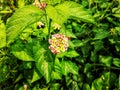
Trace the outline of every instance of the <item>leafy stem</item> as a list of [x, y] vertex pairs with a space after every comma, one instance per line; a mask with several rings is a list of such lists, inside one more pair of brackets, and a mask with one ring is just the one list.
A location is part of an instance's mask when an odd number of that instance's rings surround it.
[[[43, 10], [45, 14], [45, 18], [46, 24], [48, 31], [48, 40], [50, 37], [50, 27], [51, 21], [47, 16], [45, 8], [43, 8]], [[43, 6], [41, 0], [38, 0], [41, 6]]]

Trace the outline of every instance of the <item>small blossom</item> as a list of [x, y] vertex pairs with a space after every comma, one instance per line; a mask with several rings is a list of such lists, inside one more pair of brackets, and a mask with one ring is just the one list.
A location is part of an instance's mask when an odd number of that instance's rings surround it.
[[28, 90], [27, 87], [28, 87], [25, 83], [24, 88], [24, 90]]
[[68, 46], [68, 38], [64, 36], [66, 35], [61, 34], [56, 34], [52, 35], [52, 37], [53, 38], [49, 39], [49, 44], [50, 44], [49, 48], [51, 51], [52, 52], [55, 54], [59, 54], [61, 52], [65, 52], [67, 50]]
[[59, 24], [55, 23], [54, 24], [53, 26], [55, 27], [53, 28], [59, 30], [61, 27]]
[[38, 0], [35, 0], [33, 4], [33, 5], [38, 7], [39, 9], [43, 10], [47, 5], [47, 3], [45, 2], [41, 2], [40, 4]]
[[38, 23], [37, 21], [37, 24], [40, 28], [44, 26], [44, 24], [43, 23], [39, 21]]

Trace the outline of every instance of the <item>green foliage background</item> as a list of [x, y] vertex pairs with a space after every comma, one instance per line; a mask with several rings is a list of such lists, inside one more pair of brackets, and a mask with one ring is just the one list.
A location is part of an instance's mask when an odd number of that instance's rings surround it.
[[[45, 9], [41, 10], [34, 6], [33, 5], [34, 0], [1, 0], [0, 3], [0, 64], [0, 90], [26, 90], [25, 86], [27, 86], [27, 90], [120, 90], [120, 40], [120, 8], [119, 10], [120, 4], [120, 0], [59, 0], [41, 0], [40, 3], [44, 2], [48, 3]], [[69, 38], [69, 46], [68, 50], [57, 55], [53, 54], [49, 49], [49, 45], [48, 40], [51, 36], [51, 35], [57, 33], [61, 33], [65, 35]], [[54, 26], [55, 22], [61, 26], [60, 30], [56, 30]], [[40, 21], [44, 23], [44, 26], [40, 28], [36, 22]]]

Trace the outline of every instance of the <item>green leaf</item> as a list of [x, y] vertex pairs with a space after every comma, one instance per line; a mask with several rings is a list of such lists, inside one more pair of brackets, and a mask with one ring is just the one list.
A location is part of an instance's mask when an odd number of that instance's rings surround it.
[[24, 29], [29, 25], [39, 20], [40, 20], [40, 19], [43, 15], [44, 13], [36, 7], [31, 5], [30, 6], [26, 6], [17, 10], [16, 11], [8, 20], [6, 25], [7, 31], [7, 44], [13, 43], [12, 42], [16, 39], [14, 38], [18, 38], [16, 37], [21, 34]]
[[52, 69], [53, 65], [52, 62], [49, 62], [45, 60], [45, 57], [47, 57], [42, 54], [39, 59], [37, 63], [36, 61], [36, 65], [39, 71], [44, 77], [46, 79], [46, 83], [48, 83], [50, 81], [51, 77]]
[[83, 86], [83, 90], [91, 90], [89, 84], [85, 83]]
[[53, 20], [53, 22], [60, 24], [60, 25], [64, 23], [68, 18], [68, 16], [64, 14], [66, 14], [67, 13], [63, 13], [60, 9], [57, 9], [57, 8], [50, 5], [47, 5], [46, 10], [47, 15]]
[[65, 35], [67, 36], [65, 37], [76, 38], [77, 38], [75, 34], [73, 33], [71, 29], [65, 30], [66, 29], [61, 29], [60, 32], [61, 33]]
[[81, 51], [82, 51], [84, 57], [87, 57], [90, 53], [91, 45], [88, 43], [85, 44], [85, 45], [81, 47]]
[[42, 77], [35, 71], [37, 70], [34, 70], [33, 75], [31, 82], [32, 83], [40, 79]]
[[52, 71], [52, 75], [51, 76], [52, 80], [57, 79], [55, 80], [62, 79], [62, 74], [58, 73], [59, 72]]
[[120, 67], [120, 59], [118, 58], [114, 58], [113, 60], [113, 64], [118, 67]]
[[103, 62], [106, 66], [110, 67], [110, 66], [112, 62], [112, 57], [110, 56], [101, 56], [100, 54], [99, 59], [99, 60], [102, 64]]
[[69, 74], [67, 73], [78, 74], [78, 66], [74, 63], [70, 61], [62, 61], [62, 70], [63, 74], [67, 76]]
[[97, 31], [95, 35], [95, 39], [94, 37], [95, 41], [97, 39], [103, 39], [109, 36], [110, 35], [108, 31], [106, 30], [101, 29], [97, 30]]
[[14, 56], [21, 60], [26, 61], [34, 61], [33, 57], [32, 59], [32, 54], [29, 52], [31, 52], [29, 48], [27, 47], [30, 45], [24, 46], [21, 44], [14, 44], [14, 45], [10, 47], [12, 48], [11, 52]]
[[70, 50], [72, 51], [68, 51], [65, 55], [67, 57], [76, 57], [80, 55], [74, 50]]
[[54, 71], [52, 73], [52, 79], [61, 79], [62, 77], [62, 69], [61, 71], [62, 66], [58, 58], [55, 59], [54, 67]]
[[97, 62], [98, 56], [96, 52], [91, 52], [91, 55], [90, 60], [93, 62]]
[[82, 20], [82, 21], [86, 22], [95, 23], [95, 22], [92, 16], [88, 11], [83, 8], [83, 6], [75, 2], [71, 1], [65, 1], [65, 2], [56, 6], [57, 9], [62, 11], [63, 14], [64, 12], [64, 16], [69, 17], [67, 16], [71, 17]]
[[57, 54], [57, 57], [61, 58], [65, 56], [68, 57], [72, 57], [70, 58], [75, 57], [79, 56], [79, 55], [75, 50], [71, 50], [66, 52], [62, 52], [59, 54]]
[[1, 48], [5, 46], [6, 46], [6, 29], [4, 24], [1, 20], [0, 22], [0, 48]]
[[74, 40], [72, 41], [74, 45], [74, 47], [80, 47], [84, 45], [84, 42], [79, 40]]
[[[34, 57], [36, 61], [36, 66], [42, 76], [44, 76], [44, 77], [46, 81], [47, 84], [49, 81], [50, 81], [53, 67], [53, 61], [54, 59], [52, 55], [48, 49], [48, 47], [46, 48], [40, 45], [39, 42], [36, 42], [36, 46], [35, 44], [33, 47], [34, 52], [33, 50], [34, 54]], [[47, 45], [45, 42], [44, 45]]]
[[92, 82], [92, 85], [91, 90], [102, 90], [102, 79], [100, 78], [96, 79]]
[[114, 16], [118, 18], [120, 18], [120, 14], [118, 13], [114, 14], [111, 14]]
[[1, 67], [0, 72], [0, 83], [4, 81], [8, 78], [8, 70], [9, 70], [7, 66], [1, 62], [0, 63], [0, 69]]
[[86, 63], [88, 64], [85, 64], [84, 71], [84, 73], [86, 73], [90, 72], [92, 65], [90, 63]]
[[103, 41], [101, 40], [96, 40], [94, 44], [94, 51], [96, 52], [103, 48], [104, 48], [103, 43]]
[[79, 90], [79, 88], [77, 82], [73, 81], [72, 84], [71, 90]]
[[52, 84], [50, 87], [50, 90], [59, 90], [60, 86], [60, 84], [58, 83], [54, 83], [56, 84]]
[[63, 24], [67, 19], [73, 17], [71, 18], [79, 19], [83, 21], [90, 22], [91, 23], [95, 23], [94, 18], [93, 20], [92, 14], [91, 16], [89, 12], [88, 14], [88, 11], [83, 8], [82, 5], [79, 4], [72, 1], [65, 1], [64, 3], [56, 5], [55, 7], [51, 6], [52, 5], [47, 5], [46, 10], [47, 15], [55, 22], [59, 24]]

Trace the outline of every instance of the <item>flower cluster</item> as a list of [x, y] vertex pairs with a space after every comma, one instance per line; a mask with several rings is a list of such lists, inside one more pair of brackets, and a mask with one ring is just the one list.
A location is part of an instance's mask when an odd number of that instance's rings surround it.
[[64, 36], [66, 35], [61, 34], [56, 34], [52, 35], [52, 37], [53, 38], [49, 39], [49, 44], [50, 44], [49, 48], [51, 51], [52, 52], [55, 54], [59, 54], [61, 52], [65, 52], [67, 50], [68, 46], [68, 38]]

